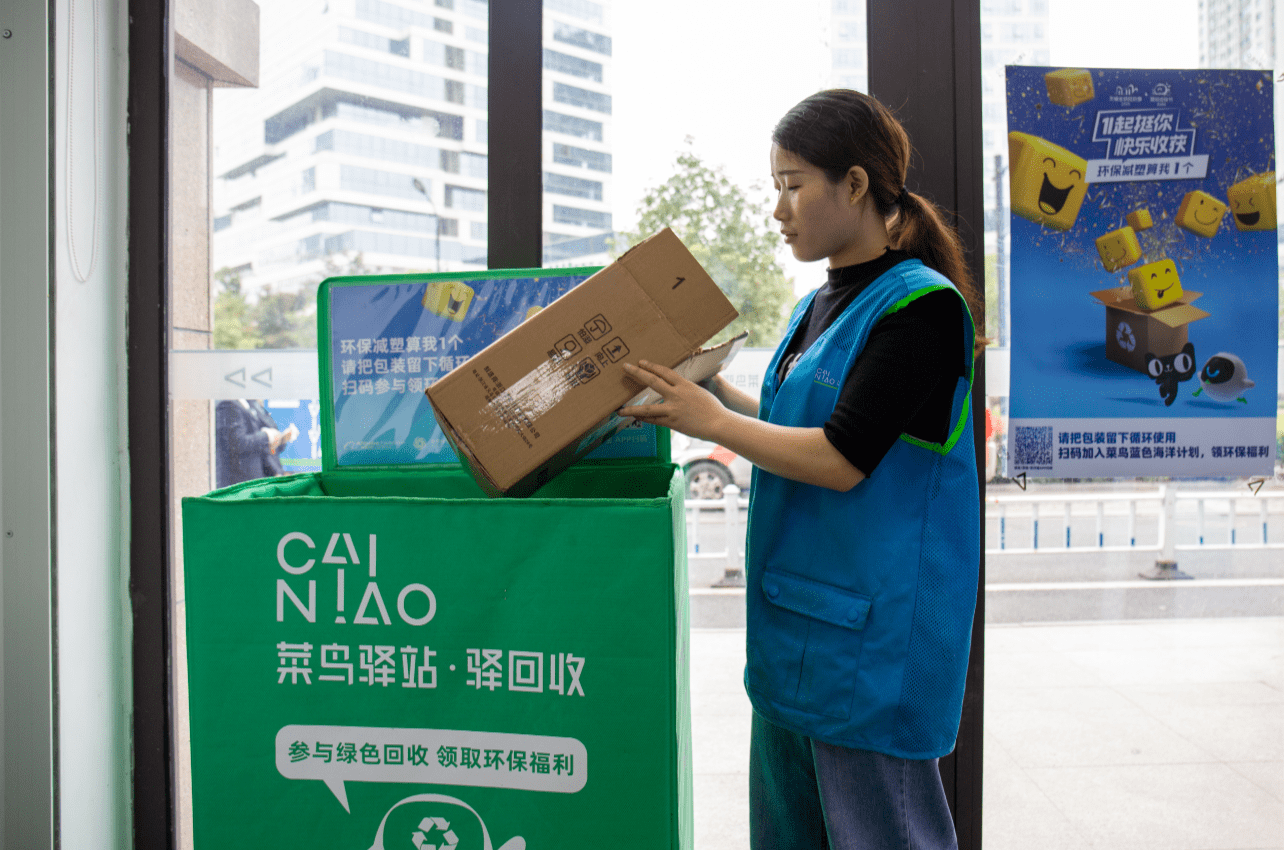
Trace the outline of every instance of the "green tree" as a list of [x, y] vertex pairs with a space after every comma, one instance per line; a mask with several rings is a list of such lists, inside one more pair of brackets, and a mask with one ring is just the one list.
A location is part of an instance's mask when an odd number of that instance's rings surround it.
[[315, 348], [317, 344], [316, 325], [316, 289], [321, 280], [327, 277], [376, 274], [382, 272], [379, 268], [367, 266], [361, 253], [349, 254], [344, 253], [327, 256], [323, 274], [308, 281], [300, 289], [292, 291], [273, 291], [263, 286], [254, 302], [250, 302], [245, 293], [239, 271], [225, 267], [216, 271], [214, 277], [219, 287], [214, 306], [214, 347], [221, 349], [256, 349]]
[[224, 267], [216, 271], [214, 276], [219, 288], [214, 304], [214, 319], [213, 344], [216, 349], [249, 349], [262, 347], [261, 340], [256, 334], [250, 317], [251, 307], [244, 294], [239, 271]]
[[690, 149], [677, 155], [673, 176], [647, 192], [640, 204], [636, 229], [619, 233], [614, 250], [617, 256], [629, 247], [665, 227], [671, 227], [739, 311], [740, 317], [714, 339], [716, 343], [747, 330], [747, 345], [763, 347], [776, 346], [783, 332], [788, 308], [794, 300], [792, 279], [787, 278], [775, 255], [779, 241], [765, 201], [756, 201], [727, 178], [721, 168], [707, 165]]

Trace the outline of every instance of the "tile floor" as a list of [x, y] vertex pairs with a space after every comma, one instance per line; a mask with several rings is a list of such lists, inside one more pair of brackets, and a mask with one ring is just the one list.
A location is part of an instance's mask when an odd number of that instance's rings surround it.
[[[986, 850], [1284, 850], [1284, 618], [1223, 619], [988, 626], [987, 633], [983, 839]], [[744, 634], [742, 629], [695, 629], [692, 634], [692, 666], [696, 850], [742, 850], [747, 847], [747, 749], [750, 709], [741, 685]]]

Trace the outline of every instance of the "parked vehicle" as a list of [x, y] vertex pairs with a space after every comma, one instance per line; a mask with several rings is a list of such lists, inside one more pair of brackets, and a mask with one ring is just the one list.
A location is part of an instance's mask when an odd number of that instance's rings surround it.
[[750, 485], [752, 466], [747, 460], [726, 448], [707, 441], [697, 440], [675, 432], [672, 437], [673, 460], [683, 467], [687, 484], [687, 497], [691, 499], [721, 499], [725, 486], [733, 483], [743, 492], [747, 492]]

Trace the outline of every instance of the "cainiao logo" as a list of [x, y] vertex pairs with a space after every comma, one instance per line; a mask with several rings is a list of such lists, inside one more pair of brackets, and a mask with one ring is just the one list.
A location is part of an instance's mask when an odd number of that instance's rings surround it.
[[[289, 602], [308, 623], [316, 623], [318, 613], [317, 574], [328, 584], [326, 565], [333, 565], [333, 592], [330, 597], [334, 604], [335, 624], [348, 623], [346, 611], [347, 598], [346, 573], [350, 567], [365, 567], [368, 579], [351, 623], [363, 625], [391, 625], [390, 611], [377, 578], [377, 535], [369, 534], [362, 553], [350, 532], [335, 532], [330, 535], [322, 553], [320, 545], [309, 535], [300, 531], [291, 531], [281, 536], [276, 547], [276, 562], [289, 578], [278, 577], [276, 584], [276, 622], [285, 622]], [[432, 589], [421, 583], [409, 583], [397, 590], [394, 609], [402, 621], [411, 626], [423, 626], [436, 615], [437, 601]], [[319, 561], [321, 567], [312, 573]]]
[[814, 383], [833, 389], [837, 389], [839, 385], [839, 377], [824, 367], [818, 367], [815, 373], [814, 379]]

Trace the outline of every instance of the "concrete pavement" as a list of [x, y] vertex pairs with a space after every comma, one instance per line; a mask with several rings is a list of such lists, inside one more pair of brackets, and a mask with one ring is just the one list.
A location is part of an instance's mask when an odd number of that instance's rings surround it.
[[[987, 850], [1284, 850], [1284, 617], [1227, 618], [989, 625], [986, 632], [986, 665], [983, 842]], [[744, 632], [740, 628], [696, 628], [691, 632], [696, 850], [743, 850], [747, 847], [747, 762], [750, 709], [741, 685]]]

